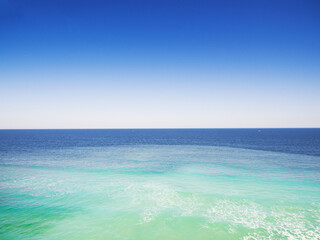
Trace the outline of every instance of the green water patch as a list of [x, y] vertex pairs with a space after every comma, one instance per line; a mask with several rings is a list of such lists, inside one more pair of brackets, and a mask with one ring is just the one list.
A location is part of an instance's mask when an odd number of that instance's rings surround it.
[[5, 194], [1, 193], [0, 202], [0, 239], [32, 239], [36, 237], [51, 228], [64, 219], [69, 217], [80, 209], [64, 207], [62, 201], [60, 205], [53, 204], [50, 199], [41, 199], [41, 197], [36, 197], [21, 194], [11, 195], [8, 197], [4, 196]]

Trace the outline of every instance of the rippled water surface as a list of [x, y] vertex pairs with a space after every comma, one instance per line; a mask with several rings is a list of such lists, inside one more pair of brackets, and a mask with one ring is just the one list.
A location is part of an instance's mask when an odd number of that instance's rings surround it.
[[320, 239], [320, 129], [293, 129], [207, 130], [60, 130], [0, 131], [0, 239], [173, 239]]

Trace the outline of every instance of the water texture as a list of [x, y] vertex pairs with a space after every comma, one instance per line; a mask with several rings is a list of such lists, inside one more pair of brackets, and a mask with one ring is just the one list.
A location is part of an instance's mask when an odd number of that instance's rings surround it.
[[166, 130], [0, 130], [0, 239], [185, 239], [320, 239], [320, 129], [188, 129]]

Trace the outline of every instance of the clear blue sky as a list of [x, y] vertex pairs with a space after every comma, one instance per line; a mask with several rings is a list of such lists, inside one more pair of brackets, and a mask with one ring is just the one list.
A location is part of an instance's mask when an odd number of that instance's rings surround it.
[[10, 1], [0, 0], [0, 128], [183, 128], [187, 127], [202, 128], [239, 127], [320, 127], [320, 1], [315, 0], [265, 1], [233, 1], [223, 0], [219, 1], [133, 0], [98, 1], [94, 0], [14, 0]]

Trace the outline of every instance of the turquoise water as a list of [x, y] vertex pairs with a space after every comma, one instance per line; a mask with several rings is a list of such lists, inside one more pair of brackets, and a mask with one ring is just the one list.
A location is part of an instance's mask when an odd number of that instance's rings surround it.
[[30, 150], [2, 151], [0, 170], [0, 239], [168, 239], [320, 239], [320, 157], [310, 155], [258, 150], [220, 146], [136, 144], [138, 145], [72, 146], [63, 148], [47, 147], [38, 147]]

